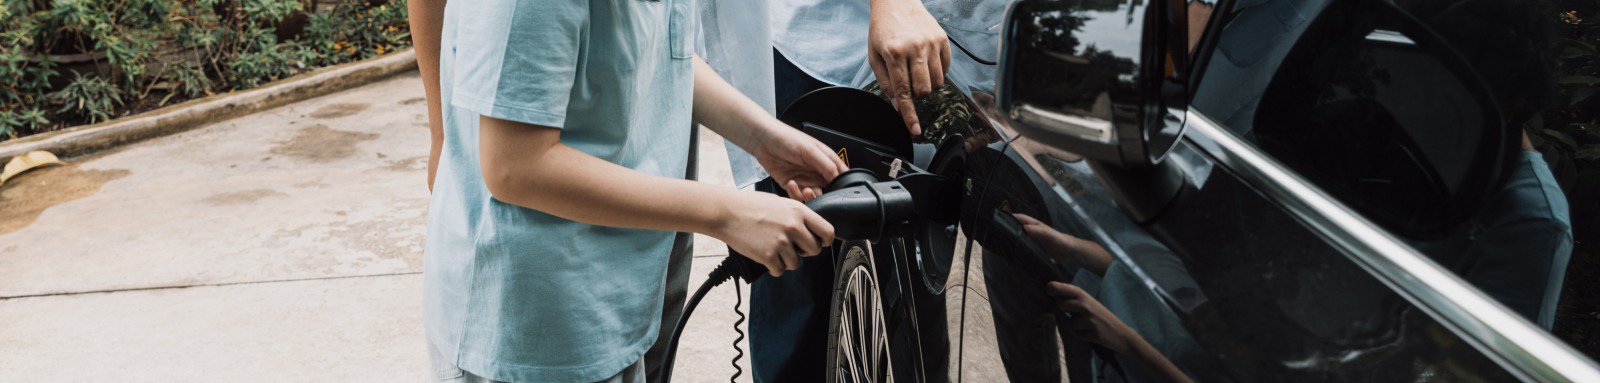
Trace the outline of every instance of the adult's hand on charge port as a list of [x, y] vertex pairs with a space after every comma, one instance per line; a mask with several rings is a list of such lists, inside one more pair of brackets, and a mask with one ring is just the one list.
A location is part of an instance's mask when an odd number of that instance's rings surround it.
[[868, 42], [868, 61], [882, 88], [891, 98], [895, 107], [901, 114], [907, 128], [914, 135], [921, 135], [920, 122], [916, 114], [913, 98], [921, 98], [944, 87], [944, 75], [950, 65], [950, 51], [947, 34], [919, 0], [871, 0]]

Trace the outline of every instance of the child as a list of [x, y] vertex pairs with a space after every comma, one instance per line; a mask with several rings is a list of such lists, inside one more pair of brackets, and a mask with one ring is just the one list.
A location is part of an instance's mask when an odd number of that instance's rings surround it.
[[665, 266], [674, 231], [691, 231], [717, 237], [778, 275], [799, 266], [799, 256], [817, 253], [832, 240], [832, 226], [798, 202], [769, 195], [714, 187], [674, 178], [683, 174], [692, 117], [750, 152], [796, 198], [812, 198], [846, 166], [824, 145], [774, 119], [715, 75], [691, 50], [692, 17], [690, 0], [454, 0], [439, 18], [438, 0], [416, 0], [412, 6], [425, 82], [437, 82], [437, 97], [430, 97], [430, 107], [439, 110], [438, 156], [426, 240], [424, 282], [424, 320], [437, 378], [464, 381], [643, 381], [641, 357], [658, 333]]

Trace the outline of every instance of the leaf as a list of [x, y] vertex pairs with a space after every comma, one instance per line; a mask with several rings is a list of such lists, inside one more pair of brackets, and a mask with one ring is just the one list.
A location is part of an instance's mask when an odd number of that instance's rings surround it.
[[1568, 104], [1570, 106], [1575, 106], [1578, 104], [1583, 102], [1600, 90], [1600, 88], [1590, 87], [1580, 88], [1573, 91], [1572, 96]]
[[1568, 48], [1579, 49], [1585, 52], [1592, 53], [1597, 53], [1597, 49], [1592, 45], [1580, 40], [1567, 38], [1569, 39], [1562, 39], [1571, 46]]
[[1586, 160], [1595, 160], [1600, 159], [1600, 145], [1595, 145], [1593, 146], [1587, 147], [1577, 151], [1574, 156], [1575, 159]]
[[1590, 123], [1573, 123], [1568, 125], [1568, 128], [1585, 134], [1592, 137], [1600, 138], [1600, 124]]
[[1577, 141], [1565, 133], [1552, 129], [1546, 129], [1541, 133], [1561, 142], [1570, 148], [1577, 148], [1578, 146]]
[[1600, 84], [1600, 77], [1584, 75], [1571, 75], [1560, 78], [1559, 83], [1563, 85], [1593, 85]]
[[1571, 59], [1583, 57], [1591, 55], [1592, 53], [1579, 48], [1573, 47], [1569, 47], [1564, 49], [1561, 58], [1564, 59]]

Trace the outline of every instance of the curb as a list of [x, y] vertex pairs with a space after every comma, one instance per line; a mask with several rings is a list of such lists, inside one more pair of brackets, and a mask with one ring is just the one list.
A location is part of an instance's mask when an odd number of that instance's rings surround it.
[[401, 52], [363, 61], [323, 68], [284, 79], [254, 89], [201, 98], [118, 119], [31, 136], [0, 143], [0, 162], [31, 151], [41, 150], [51, 152], [63, 158], [72, 157], [152, 138], [186, 131], [210, 124], [363, 85], [417, 68], [414, 50], [408, 49]]

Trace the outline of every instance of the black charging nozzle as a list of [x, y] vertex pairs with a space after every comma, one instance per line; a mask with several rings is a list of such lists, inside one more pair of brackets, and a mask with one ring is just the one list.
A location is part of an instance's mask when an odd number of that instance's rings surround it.
[[[909, 234], [914, 219], [918, 214], [912, 193], [898, 180], [880, 181], [873, 172], [863, 169], [852, 169], [839, 175], [823, 189], [825, 193], [804, 204], [834, 226], [835, 238], [839, 240], [863, 240], [876, 241], [885, 237], [903, 236]], [[736, 252], [731, 252], [729, 256], [710, 273], [707, 282], [715, 285], [736, 277], [748, 283], [752, 283], [767, 271], [764, 266]]]
[[[925, 173], [912, 173], [897, 179], [884, 181], [871, 171], [864, 169], [852, 169], [839, 175], [825, 187], [823, 194], [804, 204], [835, 227], [835, 239], [876, 241], [882, 238], [909, 235], [919, 211], [935, 214], [930, 202], [921, 209], [908, 186], [929, 190], [942, 189], [941, 185], [924, 188], [920, 186], [939, 183], [936, 176]], [[659, 381], [669, 382], [678, 342], [688, 318], [704, 296], [712, 288], [734, 278], [742, 279], [747, 283], [752, 283], [767, 271], [763, 266], [740, 254], [731, 252], [709, 275], [707, 279], [688, 300], [666, 348], [667, 352]], [[930, 200], [943, 200], [943, 193], [925, 192]], [[925, 217], [937, 221], [952, 217]]]

